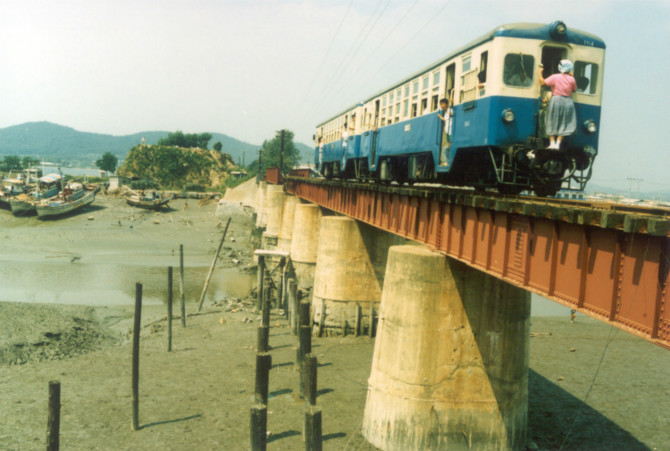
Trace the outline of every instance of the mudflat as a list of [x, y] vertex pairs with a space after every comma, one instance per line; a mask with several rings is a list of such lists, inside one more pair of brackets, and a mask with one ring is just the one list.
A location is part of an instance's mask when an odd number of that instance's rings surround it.
[[[54, 303], [0, 302], [0, 450], [44, 449], [46, 433], [48, 381], [57, 379], [61, 384], [61, 447], [73, 450], [187, 450], [249, 449], [249, 410], [253, 403], [256, 333], [259, 320], [252, 297], [215, 291], [198, 314], [196, 303], [222, 231], [215, 203], [199, 206], [191, 200], [187, 209], [180, 200], [170, 212], [158, 213], [131, 211], [117, 198], [103, 198], [101, 208], [53, 223], [16, 223], [2, 212], [2, 226], [3, 244], [0, 253], [2, 268], [25, 257], [11, 259], [17, 249], [32, 250], [31, 264], [56, 259], [64, 274], [74, 265], [90, 265], [97, 271], [127, 263], [126, 253], [146, 266], [161, 268], [161, 272], [144, 284], [152, 300], [143, 308], [140, 358], [139, 431], [131, 431], [131, 344], [133, 277], [119, 304]], [[529, 444], [535, 449], [667, 449], [670, 444], [670, 352], [627, 333], [580, 315], [573, 324], [565, 317], [532, 317], [529, 386]], [[318, 360], [318, 405], [323, 411], [324, 449], [373, 450], [360, 433], [374, 342], [367, 337], [313, 338], [313, 352]], [[298, 398], [298, 375], [295, 366], [297, 340], [278, 311], [272, 311], [270, 338], [272, 361], [268, 410], [269, 449], [287, 450], [302, 449], [303, 401]], [[186, 247], [191, 275], [187, 280], [186, 328], [182, 327], [176, 302], [174, 311], [172, 352], [167, 352], [164, 265], [175, 265], [174, 252], [180, 242]], [[231, 221], [231, 237], [220, 265], [243, 278], [248, 277], [250, 219], [242, 212]], [[32, 244], [24, 242], [24, 231], [33, 229]], [[56, 242], [42, 234], [57, 234]]]

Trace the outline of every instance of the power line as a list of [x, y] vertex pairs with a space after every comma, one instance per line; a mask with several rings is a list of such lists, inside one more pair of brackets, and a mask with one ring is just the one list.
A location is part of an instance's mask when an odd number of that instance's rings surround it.
[[349, 4], [339, 24], [335, 33], [331, 39], [330, 43], [315, 74], [312, 78], [308, 89], [303, 97], [300, 107], [295, 110], [294, 115], [291, 121], [292, 123], [299, 114], [301, 114], [305, 104], [307, 100], [308, 100], [314, 85], [314, 83], [319, 76], [324, 65], [330, 55], [333, 45], [336, 39], [339, 34], [343, 24], [350, 10], [354, 0], [350, 0]]

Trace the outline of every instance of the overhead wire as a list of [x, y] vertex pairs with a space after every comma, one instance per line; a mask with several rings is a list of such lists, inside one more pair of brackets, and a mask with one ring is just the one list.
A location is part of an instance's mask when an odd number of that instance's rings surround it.
[[337, 38], [348, 15], [354, 0], [350, 0], [346, 10], [340, 21], [335, 33], [332, 38], [315, 74], [311, 79], [309, 86], [299, 107], [294, 110], [294, 114], [291, 120], [292, 123], [300, 113], [301, 114], [312, 90], [315, 82], [318, 78], [329, 56], [333, 46]]
[[[369, 63], [370, 59], [386, 42], [389, 38], [404, 21], [405, 19], [414, 8], [418, 4], [419, 0], [415, 0], [413, 4], [408, 8], [402, 16], [380, 42], [368, 55], [362, 62], [355, 70], [351, 72], [349, 77], [344, 83], [345, 87], [350, 81], [354, 79], [365, 65]], [[331, 92], [338, 92], [339, 87], [333, 87]]]
[[[335, 70], [332, 77], [325, 82], [323, 89], [318, 98], [322, 100], [332, 97], [333, 91], [330, 87], [338, 83], [346, 70], [347, 66], [346, 61], [354, 58], [358, 51], [365, 42], [367, 38], [385, 12], [389, 5], [391, 0], [380, 0], [365, 24], [361, 29], [357, 37], [352, 43], [344, 57], [339, 64], [335, 65]], [[384, 5], [379, 13], [377, 11], [381, 5]], [[321, 101], [321, 105], [325, 104]]]

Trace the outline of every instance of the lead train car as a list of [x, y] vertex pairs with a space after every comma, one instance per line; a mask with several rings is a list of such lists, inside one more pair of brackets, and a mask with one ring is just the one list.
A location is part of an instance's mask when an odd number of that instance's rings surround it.
[[[560, 188], [583, 190], [590, 176], [597, 150], [602, 92], [605, 44], [599, 37], [569, 28], [560, 21], [551, 24], [515, 24], [500, 26], [445, 58], [318, 125], [314, 137], [316, 145], [315, 162], [324, 176], [386, 182], [438, 182], [451, 185], [470, 186], [480, 190], [493, 187], [504, 193], [516, 194], [524, 190], [533, 190], [539, 196], [553, 195]], [[551, 91], [539, 85], [538, 70], [542, 63], [544, 79], [557, 71], [560, 59], [572, 59], [578, 90], [572, 96], [576, 108], [577, 131], [564, 140], [560, 150], [546, 149], [548, 141], [544, 128], [544, 114]], [[446, 127], [437, 112], [441, 98], [451, 98], [450, 127]]]

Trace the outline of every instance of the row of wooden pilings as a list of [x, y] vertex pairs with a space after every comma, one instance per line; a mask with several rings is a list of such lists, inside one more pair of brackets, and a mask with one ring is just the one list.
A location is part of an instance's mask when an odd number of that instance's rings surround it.
[[325, 337], [346, 334], [376, 336], [362, 429], [363, 435], [374, 445], [385, 450], [440, 449], [525, 449], [527, 428], [530, 293], [429, 249], [308, 203], [285, 193], [282, 186], [260, 182], [257, 195], [256, 232], [262, 232], [262, 249], [286, 252], [288, 271], [307, 295], [309, 306], [309, 325], [313, 336]]

